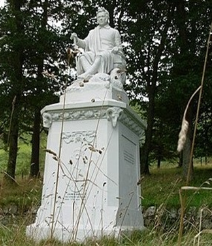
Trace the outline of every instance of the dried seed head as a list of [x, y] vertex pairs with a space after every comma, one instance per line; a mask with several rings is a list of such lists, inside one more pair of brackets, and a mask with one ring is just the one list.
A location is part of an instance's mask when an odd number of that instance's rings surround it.
[[180, 133], [179, 132], [179, 137], [177, 149], [178, 152], [181, 152], [183, 149], [186, 141], [189, 124], [187, 120], [183, 119]]
[[94, 152], [98, 151], [93, 147], [95, 146], [89, 146], [89, 150], [93, 152]]
[[190, 103], [193, 98], [196, 94], [201, 88], [203, 86], [199, 86], [192, 95], [189, 100], [186, 106], [186, 108], [184, 112], [182, 123], [181, 130], [179, 134], [179, 137], [177, 149], [178, 152], [182, 151], [184, 147], [186, 141], [188, 129], [189, 128], [189, 124], [187, 120], [186, 119], [187, 110], [188, 110]]
[[53, 159], [57, 161], [58, 161], [58, 158], [55, 156], [53, 156]]
[[45, 151], [55, 156], [57, 156], [57, 154], [51, 150], [49, 149], [45, 149]]

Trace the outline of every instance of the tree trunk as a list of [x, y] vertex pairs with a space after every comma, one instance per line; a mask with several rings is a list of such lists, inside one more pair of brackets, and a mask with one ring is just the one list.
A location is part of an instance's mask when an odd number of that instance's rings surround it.
[[[188, 137], [187, 137], [183, 151], [183, 179], [187, 180], [188, 175], [189, 171], [190, 160], [191, 146], [191, 139]], [[193, 162], [192, 160], [190, 172], [190, 176], [188, 180], [189, 182], [192, 179], [193, 175]]]
[[166, 23], [164, 23], [165, 26], [162, 33], [161, 34], [161, 38], [160, 43], [158, 47], [157, 52], [154, 58], [153, 65], [152, 78], [149, 78], [148, 85], [147, 84], [148, 91], [148, 95], [149, 101], [147, 113], [147, 127], [145, 135], [145, 142], [143, 148], [141, 159], [141, 173], [146, 174], [150, 174], [149, 169], [149, 154], [151, 145], [153, 130], [155, 111], [155, 98], [157, 86], [158, 76], [158, 68], [161, 57], [163, 53], [164, 48], [166, 41], [167, 32], [171, 22], [172, 16], [173, 8], [170, 3], [169, 9], [167, 11], [167, 18]]
[[[180, 54], [176, 57], [178, 60], [178, 64], [175, 69], [176, 69], [175, 76], [178, 75], [178, 77], [182, 77], [182, 79], [186, 78], [186, 76], [188, 73], [188, 68], [182, 65], [186, 58], [185, 59], [186, 56], [188, 61], [190, 56], [189, 51], [190, 50], [189, 43], [189, 35], [188, 31], [186, 27], [187, 16], [186, 5], [186, 1], [184, 0], [179, 0], [175, 2], [178, 15], [182, 18], [176, 18], [176, 22], [179, 32], [179, 38]], [[187, 139], [183, 150], [181, 158], [183, 170], [183, 174], [182, 175], [184, 179], [188, 179], [187, 178], [189, 167], [191, 148], [192, 136], [192, 132], [191, 128], [192, 124], [192, 105], [191, 103], [187, 112], [186, 119], [189, 123], [189, 127], [187, 135]], [[191, 178], [193, 175], [193, 163], [191, 163]]]
[[[193, 175], [193, 159], [190, 164], [190, 160], [192, 140], [193, 133], [192, 132], [192, 101], [188, 109], [186, 116], [186, 117], [187, 122], [188, 120], [189, 126], [186, 139], [185, 145], [183, 151], [183, 178], [189, 181], [192, 179]], [[190, 170], [190, 175], [189, 172], [189, 165], [191, 165]], [[188, 179], [188, 175], [189, 173], [190, 177]]]
[[178, 166], [180, 169], [183, 165], [183, 152], [181, 151], [179, 155], [179, 161]]
[[32, 139], [32, 147], [31, 158], [30, 173], [30, 177], [39, 177], [40, 175], [39, 163], [40, 149], [40, 123], [41, 119], [40, 114], [40, 109], [36, 109], [35, 111], [34, 120], [33, 130]]
[[159, 145], [157, 153], [157, 168], [160, 168], [161, 164], [162, 156], [162, 149]]
[[8, 144], [9, 148], [9, 156], [7, 166], [7, 171], [5, 175], [5, 179], [10, 182], [13, 183], [15, 179], [16, 162], [18, 149], [18, 141], [19, 123], [19, 105], [18, 107], [19, 102], [19, 98], [15, 96], [13, 101], [11, 117], [11, 120], [9, 132], [9, 140]]
[[[149, 141], [148, 140], [145, 140], [145, 142], [143, 146], [140, 150], [140, 154], [141, 168], [141, 174], [148, 174], [148, 175], [150, 174], [149, 167], [149, 151], [147, 146], [151, 144], [147, 142]], [[145, 135], [147, 136], [147, 134]], [[145, 138], [147, 139], [147, 137]]]
[[10, 135], [9, 148], [9, 157], [7, 167], [7, 172], [5, 176], [6, 179], [12, 181], [15, 179], [16, 161], [17, 157], [18, 145], [18, 119], [14, 119], [12, 124], [11, 127]]
[[[10, 181], [14, 182], [15, 177], [16, 163], [18, 147], [19, 120], [21, 113], [21, 101], [24, 84], [23, 78], [22, 69], [24, 58], [24, 54], [23, 50], [25, 44], [21, 43], [17, 45], [14, 45], [12, 50], [14, 53], [13, 60], [11, 63], [14, 72], [10, 82], [11, 84], [11, 95], [14, 95], [12, 105], [12, 107], [9, 134], [9, 140], [8, 144], [9, 148], [9, 157], [7, 167], [7, 174], [5, 174], [5, 178]], [[20, 13], [21, 5], [22, 3], [19, 1], [9, 1], [8, 3], [10, 6], [15, 18], [13, 23], [16, 27], [16, 32], [24, 36], [24, 31], [22, 16]]]
[[159, 169], [161, 165], [161, 157], [158, 157], [157, 164], [157, 168]]
[[[39, 177], [40, 175], [39, 163], [40, 151], [40, 125], [41, 121], [40, 110], [40, 106], [35, 105], [35, 110], [34, 121], [32, 139], [32, 147], [31, 158], [30, 173], [30, 177]], [[43, 82], [43, 74], [42, 76], [44, 61], [44, 55], [41, 55], [38, 60], [37, 66], [38, 68], [37, 79], [40, 83], [41, 85]], [[45, 29], [46, 27], [48, 16], [48, 1], [46, 0], [43, 4], [42, 26], [42, 29]], [[42, 92], [41, 88], [39, 85], [37, 88], [37, 95], [39, 96]]]

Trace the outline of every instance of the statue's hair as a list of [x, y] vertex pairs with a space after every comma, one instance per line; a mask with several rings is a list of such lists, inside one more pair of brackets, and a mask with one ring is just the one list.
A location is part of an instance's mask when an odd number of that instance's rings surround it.
[[99, 12], [104, 12], [107, 16], [109, 20], [109, 12], [103, 7], [99, 7], [96, 14], [101, 13]]

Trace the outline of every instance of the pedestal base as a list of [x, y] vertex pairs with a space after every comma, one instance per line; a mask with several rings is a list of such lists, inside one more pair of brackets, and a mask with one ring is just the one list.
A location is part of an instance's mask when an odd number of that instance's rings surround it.
[[98, 240], [106, 236], [110, 238], [114, 238], [118, 239], [125, 236], [129, 237], [132, 233], [133, 231], [138, 230], [142, 230], [145, 228], [139, 226], [138, 228], [132, 227], [115, 227], [102, 230], [101, 230], [97, 228], [91, 228], [94, 229], [86, 232], [88, 233], [85, 233], [85, 229], [83, 228], [78, 228], [77, 232], [77, 236], [75, 236], [75, 232], [73, 232], [73, 228], [71, 228], [67, 225], [66, 229], [60, 226], [56, 227], [52, 235], [51, 229], [47, 226], [42, 227], [42, 225], [38, 227], [37, 228], [35, 224], [31, 224], [33, 225], [28, 226], [26, 232], [27, 235], [32, 238], [36, 241], [38, 242], [42, 240], [46, 240], [52, 238], [64, 242], [62, 243], [75, 242], [85, 242], [90, 239], [94, 240]]
[[[60, 99], [60, 103], [47, 106], [42, 111], [45, 126], [49, 127], [45, 165], [44, 180], [41, 205], [38, 211], [35, 223], [28, 226], [26, 232], [28, 236], [38, 241], [43, 239], [54, 238], [62, 242], [77, 241], [83, 241], [87, 238], [98, 238], [105, 235], [118, 237], [121, 234], [143, 229], [143, 219], [141, 210], [140, 187], [137, 183], [140, 178], [139, 143], [140, 138], [144, 132], [145, 124], [130, 108], [125, 102], [114, 100], [90, 100], [94, 97], [93, 92], [90, 99], [89, 94], [85, 95], [87, 102], [72, 102], [73, 98], [79, 95], [79, 90], [74, 88], [67, 96], [67, 101], [64, 105]], [[106, 92], [101, 94], [111, 95], [112, 88], [101, 87]]]

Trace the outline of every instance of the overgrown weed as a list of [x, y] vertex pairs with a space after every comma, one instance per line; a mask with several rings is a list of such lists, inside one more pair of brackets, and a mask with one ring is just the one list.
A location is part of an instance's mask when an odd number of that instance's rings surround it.
[[[124, 236], [119, 240], [115, 238], [111, 237], [104, 237], [98, 240], [90, 239], [83, 243], [69, 242], [71, 243], [62, 243], [55, 240], [46, 240], [36, 243], [25, 236], [25, 227], [26, 219], [20, 226], [16, 225], [16, 226], [0, 228], [0, 245], [3, 246], [13, 245], [14, 246], [33, 246], [31, 245], [38, 246], [145, 246], [151, 246], [155, 245], [160, 246], [177, 246], [177, 235], [170, 232], [165, 233], [159, 232], [154, 231], [156, 230], [151, 230], [147, 229], [143, 231], [137, 231], [133, 232], [131, 236]], [[194, 231], [189, 231], [183, 238], [182, 242], [182, 246], [189, 246], [193, 245], [193, 241], [195, 233]], [[206, 242], [207, 238], [211, 240], [209, 235], [205, 235], [205, 238], [201, 238], [201, 242]], [[210, 244], [203, 244], [208, 246], [212, 244]]]
[[[163, 225], [159, 221], [155, 221], [155, 225], [151, 228], [148, 228], [142, 232], [138, 231], [133, 232], [131, 236], [125, 236], [119, 240], [114, 238], [105, 237], [100, 240], [88, 240], [85, 244], [75, 243], [63, 243], [53, 240], [46, 240], [37, 244], [25, 236], [26, 225], [30, 224], [31, 220], [34, 215], [28, 213], [26, 216], [19, 219], [18, 223], [6, 225], [7, 226], [0, 224], [0, 245], [5, 246], [11, 245], [16, 246], [27, 246], [31, 245], [46, 246], [78, 246], [82, 245], [91, 246], [113, 246], [117, 245], [124, 246], [132, 245], [139, 246], [150, 246], [154, 245], [163, 246], [178, 246], [177, 242], [179, 222], [177, 219], [168, 229], [164, 230], [165, 224], [169, 222], [165, 221]], [[178, 190], [185, 183], [181, 178], [181, 170], [175, 167], [165, 167], [167, 168], [155, 169], [151, 169], [152, 175], [144, 178], [142, 185], [143, 206], [146, 207], [150, 205], [157, 206], [157, 209], [175, 208], [180, 206]], [[22, 207], [24, 212], [26, 206], [30, 207], [40, 204], [42, 184], [41, 180], [23, 179], [21, 177], [17, 179], [19, 185], [11, 187], [1, 183], [0, 194], [1, 197], [0, 204], [5, 205], [14, 202]], [[189, 191], [188, 197], [193, 198], [189, 202], [188, 206], [197, 206], [197, 209], [204, 204], [212, 204], [210, 192], [206, 191], [196, 192]], [[192, 185], [200, 186], [212, 176], [211, 173], [210, 165], [195, 165], [195, 172], [196, 178], [192, 181]], [[197, 233], [197, 229], [194, 225], [190, 225], [192, 229], [186, 231], [186, 232], [182, 239], [182, 246], [186, 246], [193, 245], [194, 237]], [[211, 235], [201, 235], [201, 243], [210, 246], [212, 240]]]
[[40, 204], [42, 188], [42, 180], [40, 179], [32, 179], [26, 178], [28, 179], [17, 178], [16, 181], [16, 185], [8, 183], [4, 183], [3, 178], [0, 184], [0, 198], [1, 196], [0, 202], [0, 206], [4, 206], [12, 204], [16, 204], [19, 208], [20, 210], [24, 210], [26, 206], [27, 207], [31, 207], [32, 205], [36, 205]]

